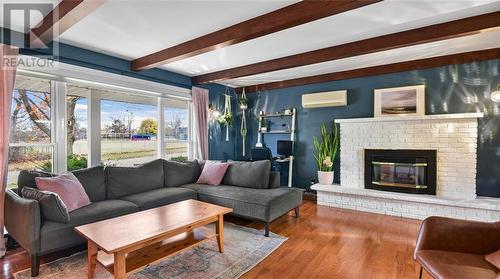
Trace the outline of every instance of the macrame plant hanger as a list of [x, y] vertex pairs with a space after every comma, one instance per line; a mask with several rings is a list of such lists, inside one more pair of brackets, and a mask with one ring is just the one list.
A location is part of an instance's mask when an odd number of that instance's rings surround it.
[[[225, 101], [224, 114], [225, 115], [231, 114], [231, 97], [229, 94], [229, 89], [230, 88], [226, 87], [225, 97]], [[226, 136], [225, 141], [229, 141], [229, 130], [230, 122], [226, 123]]]
[[[240, 109], [242, 110], [241, 127], [240, 131], [242, 138], [242, 156], [245, 157], [246, 155], [246, 151], [245, 153], [246, 147], [245, 148], [246, 143], [247, 127], [246, 119], [246, 115], [245, 113], [247, 108], [247, 104], [246, 103], [244, 104], [240, 104]], [[244, 87], [241, 96], [241, 100], [247, 100], [246, 97], [245, 90]]]

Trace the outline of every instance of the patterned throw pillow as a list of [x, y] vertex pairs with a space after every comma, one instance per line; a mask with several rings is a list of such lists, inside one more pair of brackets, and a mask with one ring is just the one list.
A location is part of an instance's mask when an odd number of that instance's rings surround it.
[[69, 223], [70, 217], [66, 206], [59, 196], [55, 193], [47, 191], [43, 191], [36, 189], [28, 187], [23, 187], [21, 194], [23, 198], [37, 200], [40, 206], [42, 216], [45, 220], [49, 220], [64, 223]]

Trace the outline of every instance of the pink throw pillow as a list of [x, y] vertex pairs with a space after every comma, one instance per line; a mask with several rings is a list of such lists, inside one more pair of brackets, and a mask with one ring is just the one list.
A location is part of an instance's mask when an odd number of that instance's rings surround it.
[[66, 173], [61, 175], [53, 177], [36, 177], [35, 180], [38, 189], [55, 193], [59, 195], [59, 196], [66, 206], [69, 212], [73, 211], [77, 209], [85, 206], [91, 203], [88, 196], [79, 180], [75, 177], [73, 173]]
[[196, 183], [199, 184], [207, 184], [216, 186], [220, 184], [229, 165], [228, 163], [223, 163], [210, 161], [206, 161], [203, 168], [202, 172]]

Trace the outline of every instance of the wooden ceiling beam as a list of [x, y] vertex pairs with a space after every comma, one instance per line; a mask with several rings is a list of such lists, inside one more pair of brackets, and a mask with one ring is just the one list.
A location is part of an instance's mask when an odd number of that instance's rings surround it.
[[325, 48], [308, 52], [275, 59], [238, 67], [197, 76], [192, 78], [192, 82], [195, 84], [214, 82], [241, 77], [308, 65], [377, 52], [431, 42], [465, 36], [481, 32], [488, 29], [496, 28], [500, 26], [500, 11], [452, 21], [390, 34]]
[[30, 46], [40, 47], [45, 46], [91, 13], [96, 9], [106, 2], [106, 0], [62, 0], [50, 13], [45, 16], [39, 25], [29, 31], [26, 35]]
[[197, 38], [159, 51], [134, 60], [132, 61], [131, 68], [136, 71], [145, 70], [218, 49], [236, 44], [263, 36], [323, 18], [382, 1], [383, 0], [342, 0], [328, 1], [306, 0], [285, 7], [231, 26]]
[[[425, 69], [450, 65], [461, 64], [494, 59], [500, 59], [500, 48], [489, 49], [448, 55], [436, 57], [415, 60], [362, 68], [313, 76], [268, 83], [245, 87], [245, 92], [248, 93], [265, 91], [304, 85], [342, 80], [370, 76], [394, 73], [408, 71]], [[235, 90], [241, 93], [242, 87]]]

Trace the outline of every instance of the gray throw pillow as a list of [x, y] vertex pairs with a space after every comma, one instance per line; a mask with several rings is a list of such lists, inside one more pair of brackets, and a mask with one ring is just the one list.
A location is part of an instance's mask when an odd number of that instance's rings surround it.
[[222, 184], [242, 187], [262, 189], [268, 189], [271, 169], [271, 162], [268, 160], [264, 160], [262, 161], [256, 161], [252, 162], [242, 161], [229, 161], [229, 166], [226, 172], [222, 181]]
[[23, 187], [28, 187], [37, 189], [36, 183], [35, 180], [36, 177], [53, 177], [53, 174], [51, 173], [41, 171], [29, 170], [21, 170], [19, 174], [17, 183], [18, 187], [18, 192], [21, 193]]
[[186, 162], [164, 161], [165, 185], [167, 187], [175, 187], [196, 182], [201, 173], [201, 169], [197, 161]]
[[36, 189], [28, 187], [23, 187], [21, 193], [23, 198], [37, 200], [40, 206], [41, 212], [44, 219], [64, 223], [69, 223], [70, 217], [66, 206], [59, 196], [55, 193], [47, 191], [43, 191]]

